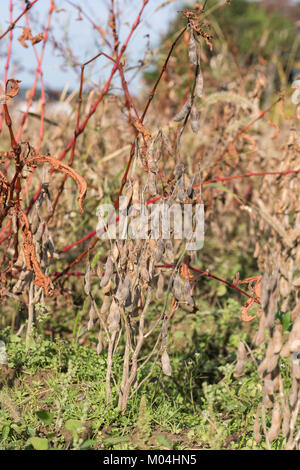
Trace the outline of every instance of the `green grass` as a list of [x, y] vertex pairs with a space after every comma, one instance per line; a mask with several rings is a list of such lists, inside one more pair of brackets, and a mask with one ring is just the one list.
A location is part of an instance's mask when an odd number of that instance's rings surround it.
[[[253, 437], [253, 423], [256, 409], [261, 397], [261, 388], [255, 365], [249, 360], [244, 376], [236, 380], [233, 375], [236, 361], [236, 349], [240, 339], [249, 340], [250, 329], [242, 328], [239, 319], [240, 303], [230, 298], [224, 299], [223, 304], [210, 311], [203, 300], [199, 313], [194, 315], [178, 314], [172, 325], [170, 335], [170, 356], [173, 373], [171, 378], [164, 376], [158, 364], [151, 378], [133, 397], [124, 416], [117, 407], [117, 391], [114, 386], [110, 404], [105, 403], [106, 354], [97, 355], [93, 343], [83, 346], [78, 345], [74, 339], [52, 341], [36, 331], [27, 354], [23, 339], [10, 334], [9, 328], [2, 330], [0, 337], [6, 344], [8, 364], [0, 366], [0, 449], [218, 449], [265, 449], [265, 443], [256, 444]], [[114, 357], [114, 371], [116, 378], [121, 376], [122, 357]], [[272, 443], [273, 448], [282, 448], [283, 440], [279, 438]], [[262, 359], [263, 352], [258, 349], [255, 353], [257, 359]], [[147, 369], [141, 373], [147, 374]]]

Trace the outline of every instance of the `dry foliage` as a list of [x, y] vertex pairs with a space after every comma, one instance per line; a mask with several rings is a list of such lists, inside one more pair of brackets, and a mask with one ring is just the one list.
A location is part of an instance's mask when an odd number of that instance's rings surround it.
[[[300, 120], [299, 106], [288, 120], [283, 110], [291, 91], [282, 91], [272, 103], [260, 108], [268, 85], [267, 65], [262, 61], [241, 74], [226, 45], [214, 56], [214, 39], [208, 23], [202, 20], [203, 5], [182, 12], [183, 28], [173, 42], [146, 102], [131, 96], [122, 59], [132, 34], [138, 26], [149, 0], [144, 0], [123, 46], [119, 39], [115, 6], [112, 0], [107, 30], [88, 19], [104, 44], [110, 46], [110, 55], [101, 52], [81, 66], [78, 97], [68, 97], [74, 112], [60, 121], [55, 117], [47, 122], [45, 115], [46, 99], [43, 87], [39, 110], [34, 117], [28, 114], [37, 82], [28, 98], [28, 108], [19, 123], [19, 132], [14, 134], [15, 116], [8, 108], [7, 100], [13, 101], [18, 94], [19, 80], [6, 79], [4, 114], [11, 148], [1, 151], [0, 189], [1, 297], [3, 305], [22, 294], [28, 310], [27, 343], [36, 317], [35, 304], [48, 296], [54, 312], [72, 301], [73, 290], [65, 286], [71, 275], [84, 275], [84, 291], [89, 300], [88, 331], [99, 325], [97, 353], [107, 352], [107, 401], [112, 398], [112, 382], [119, 391], [118, 406], [125, 412], [128, 401], [151, 375], [156, 364], [160, 363], [164, 374], [173, 375], [168, 347], [169, 326], [179, 308], [192, 315], [197, 309], [197, 290], [203, 277], [216, 279], [247, 298], [245, 305], [241, 302], [241, 321], [249, 323], [260, 316], [254, 341], [257, 347], [265, 346], [265, 358], [258, 366], [263, 388], [262, 402], [257, 409], [254, 427], [255, 439], [259, 442], [263, 432], [268, 446], [281, 432], [286, 438], [286, 449], [300, 449], [300, 435], [297, 423], [300, 405], [300, 308], [299, 299], [300, 225], [299, 162], [300, 142], [296, 130]], [[150, 230], [144, 232], [142, 208], [163, 201], [165, 207], [205, 204], [205, 224], [223, 246], [230, 245], [236, 227], [244, 224], [245, 238], [239, 249], [251, 242], [260, 273], [240, 281], [238, 273], [233, 283], [216, 276], [207, 270], [194, 267], [195, 253], [188, 251], [184, 241], [174, 240], [175, 224], [171, 225], [171, 237], [150, 238]], [[131, 207], [132, 222], [145, 238], [124, 238], [117, 232], [117, 239], [99, 240], [115, 219], [114, 212], [97, 222], [91, 215], [96, 203], [103, 202], [105, 190], [120, 214]], [[111, 74], [103, 87], [94, 87], [85, 94], [84, 67], [101, 58], [111, 64]], [[65, 187], [68, 175], [76, 182], [81, 219], [75, 219], [95, 229], [66, 247], [66, 238], [74, 239], [71, 218], [76, 216], [71, 186]], [[179, 45], [189, 59], [188, 84], [180, 102], [174, 84], [180, 83], [178, 57], [171, 55]], [[49, 29], [33, 37], [28, 24], [18, 39], [25, 48], [43, 40], [42, 47], [46, 46]], [[292, 385], [290, 390], [284, 390], [280, 367], [282, 357], [290, 359]], [[241, 341], [237, 353], [236, 378], [245, 373], [248, 352]], [[292, 329], [283, 334], [276, 313], [279, 308], [283, 313], [292, 310]], [[113, 371], [114, 355], [123, 354], [122, 378], [115, 377]], [[114, 75], [119, 75], [122, 85], [122, 95], [109, 92]], [[118, 187], [110, 189], [106, 181], [116, 175], [116, 168], [123, 173]], [[215, 83], [221, 83], [224, 76], [228, 77], [229, 88], [215, 91]], [[73, 273], [72, 268], [84, 260], [86, 264], [85, 273]], [[94, 263], [90, 259], [97, 244], [104, 248]], [[59, 12], [52, 0], [49, 4], [49, 20]], [[139, 382], [139, 371], [151, 363], [150, 372]], [[82, 205], [85, 195], [90, 212], [85, 216]], [[42, 177], [34, 170], [41, 163], [45, 169]], [[80, 20], [86, 19], [84, 9], [77, 7]], [[270, 121], [270, 111], [279, 113], [276, 122]], [[64, 54], [77, 65], [69, 50], [63, 50]], [[23, 18], [35, 3], [24, 6]], [[36, 81], [39, 76], [41, 63], [38, 59]], [[144, 350], [150, 343], [152, 351], [145, 355]], [[80, 245], [90, 239], [89, 245], [83, 250]], [[129, 152], [124, 172], [123, 157]], [[68, 164], [61, 161], [70, 152]], [[268, 414], [271, 418], [271, 427], [266, 426]], [[59, 199], [65, 202], [60, 213]], [[54, 248], [53, 237], [61, 248]], [[77, 247], [77, 256], [69, 255]], [[60, 272], [52, 272], [59, 263]], [[41, 124], [38, 130], [36, 116]]]

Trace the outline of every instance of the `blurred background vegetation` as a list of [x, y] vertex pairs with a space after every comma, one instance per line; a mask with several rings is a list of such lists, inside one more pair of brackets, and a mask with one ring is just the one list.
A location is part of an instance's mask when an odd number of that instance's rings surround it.
[[[203, 46], [202, 56], [204, 63], [226, 49], [231, 55], [241, 74], [243, 74], [243, 68], [247, 68], [252, 65], [269, 63], [270, 73], [274, 76], [277, 89], [291, 81], [300, 73], [300, 39], [299, 35], [300, 23], [300, 2], [288, 0], [267, 0], [261, 1], [239, 0], [231, 1], [230, 8], [226, 3], [215, 0], [209, 0], [203, 15], [203, 29], [214, 36], [212, 52], [207, 45]], [[155, 57], [151, 66], [144, 74], [145, 83], [153, 83], [162, 65], [165, 54], [174, 40], [178, 31], [184, 26], [184, 19], [180, 11], [162, 39], [159, 55]], [[179, 59], [176, 65], [178, 74], [185, 74], [188, 69], [188, 56], [186, 52], [186, 45], [183, 41], [175, 51], [174, 58]], [[185, 8], [194, 8], [196, 2], [189, 2], [185, 4]]]

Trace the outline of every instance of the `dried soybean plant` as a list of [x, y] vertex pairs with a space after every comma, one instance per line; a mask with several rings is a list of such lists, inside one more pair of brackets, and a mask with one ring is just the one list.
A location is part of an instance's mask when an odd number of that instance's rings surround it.
[[85, 196], [87, 187], [85, 180], [69, 166], [50, 156], [38, 154], [28, 141], [18, 145], [15, 139], [13, 126], [7, 104], [8, 100], [16, 96], [19, 90], [18, 80], [9, 79], [6, 84], [4, 105], [5, 121], [10, 133], [11, 151], [1, 152], [1, 160], [3, 165], [8, 164], [13, 174], [11, 181], [1, 170], [1, 184], [0, 191], [1, 213], [1, 225], [4, 221], [9, 222], [9, 232], [5, 240], [5, 249], [1, 261], [1, 298], [8, 296], [15, 296], [22, 293], [27, 298], [28, 312], [28, 324], [26, 340], [27, 345], [30, 337], [34, 313], [34, 305], [44, 295], [49, 296], [53, 295], [53, 286], [47, 271], [52, 258], [54, 250], [53, 243], [47, 227], [44, 223], [41, 207], [45, 199], [52, 209], [47, 183], [42, 183], [42, 190], [30, 215], [22, 207], [22, 181], [28, 177], [30, 171], [41, 163], [48, 163], [53, 170], [61, 172], [72, 177], [77, 184], [79, 193], [79, 205], [82, 213], [82, 201]]
[[[17, 298], [22, 293], [28, 308], [28, 322], [26, 342], [28, 344], [35, 315], [35, 304], [45, 295], [57, 299], [59, 291], [49, 277], [54, 273], [48, 272], [54, 256], [59, 257], [54, 248], [48, 225], [54, 214], [67, 177], [71, 177], [77, 185], [79, 194], [78, 200], [81, 215], [83, 211], [82, 202], [87, 192], [87, 184], [84, 178], [72, 168], [77, 139], [85, 130], [89, 121], [108, 92], [112, 80], [116, 72], [121, 69], [120, 61], [131, 37], [138, 24], [148, 0], [144, 0], [142, 6], [126, 40], [123, 44], [116, 61], [101, 52], [96, 57], [107, 56], [113, 63], [111, 74], [99, 97], [91, 102], [83, 122], [80, 122], [84, 67], [91, 61], [82, 66], [76, 125], [73, 136], [67, 145], [63, 143], [58, 158], [40, 152], [45, 134], [45, 87], [43, 79], [42, 64], [53, 12], [60, 13], [53, 0], [49, 0], [48, 22], [44, 33], [39, 34], [38, 38], [31, 37], [28, 13], [37, 1], [23, 3], [23, 11], [15, 21], [12, 21], [14, 2], [10, 0], [10, 11], [11, 27], [2, 35], [1, 39], [9, 32], [9, 42], [6, 66], [6, 74], [9, 68], [14, 25], [24, 16], [28, 27], [23, 29], [23, 35], [19, 39], [24, 48], [28, 45], [24, 41], [30, 38], [37, 61], [37, 67], [33, 86], [28, 97], [27, 108], [22, 118], [16, 135], [8, 103], [18, 94], [20, 81], [12, 79], [7, 80], [1, 98], [3, 105], [5, 120], [9, 133], [11, 151], [1, 152], [0, 194], [1, 212], [0, 216], [1, 224], [1, 299], [4, 303], [5, 297]], [[31, 123], [27, 126], [30, 107], [34, 98], [39, 76], [41, 80], [41, 102], [40, 131], [38, 141], [35, 147], [30, 143], [34, 138], [33, 133], [37, 128]], [[31, 184], [35, 167], [41, 164], [50, 171], [44, 171], [42, 183], [38, 177], [33, 181], [40, 185], [29, 203], [25, 196]], [[50, 197], [50, 184], [55, 177], [53, 172], [63, 174], [63, 179], [54, 198]], [[40, 56], [35, 49], [35, 44], [43, 39]], [[68, 164], [61, 161], [71, 149], [71, 155]], [[53, 152], [58, 152], [59, 148], [54, 148], [50, 142], [48, 148], [52, 148]], [[21, 141], [21, 137], [26, 133], [31, 137]], [[63, 122], [59, 127], [60, 136], [64, 129]]]
[[[203, 98], [203, 72], [204, 42], [211, 50], [213, 37], [201, 19], [203, 6], [181, 12], [186, 25], [173, 42], [141, 115], [128, 89], [122, 58], [132, 35], [138, 25], [148, 1], [144, 0], [127, 38], [121, 47], [116, 26], [115, 5], [111, 2], [110, 30], [113, 40], [107, 41], [106, 32], [93, 26], [112, 47], [110, 56], [101, 52], [82, 65], [74, 135], [67, 145], [63, 145], [58, 158], [40, 153], [40, 143], [35, 149], [27, 142], [18, 144], [21, 131], [15, 139], [7, 105], [5, 105], [5, 119], [11, 136], [11, 151], [2, 153], [0, 184], [1, 222], [7, 223], [1, 245], [6, 247], [1, 260], [1, 297], [24, 293], [28, 307], [27, 344], [29, 340], [35, 313], [34, 306], [44, 295], [53, 295], [60, 280], [93, 249], [100, 239], [106, 257], [94, 268], [88, 260], [85, 275], [85, 292], [91, 301], [88, 325], [90, 331], [99, 322], [97, 353], [107, 350], [107, 366], [106, 387], [108, 402], [112, 397], [112, 382], [119, 393], [119, 406], [124, 413], [129, 400], [150, 376], [159, 362], [165, 375], [170, 376], [172, 372], [168, 349], [168, 332], [171, 320], [179, 308], [191, 313], [197, 310], [194, 298], [195, 287], [202, 275], [225, 283], [249, 298], [240, 315], [242, 320], [249, 321], [260, 315], [260, 325], [256, 340], [257, 344], [269, 341], [265, 360], [258, 366], [263, 382], [264, 401], [257, 411], [255, 430], [257, 438], [262, 425], [268, 444], [279, 434], [282, 415], [288, 448], [299, 447], [299, 437], [296, 431], [296, 421], [299, 410], [299, 371], [296, 346], [299, 338], [298, 280], [294, 278], [299, 260], [298, 239], [299, 216], [296, 179], [298, 170], [285, 170], [297, 167], [297, 136], [293, 132], [278, 171], [268, 171], [271, 159], [264, 163], [254, 135], [248, 130], [258, 123], [263, 130], [271, 128], [266, 116], [276, 103], [261, 112], [260, 102], [266, 82], [262, 67], [243, 87], [244, 95], [238, 94], [239, 82], [235, 80], [230, 90], [215, 93]], [[98, 229], [56, 254], [48, 226], [62, 193], [67, 175], [74, 179], [78, 186], [80, 210], [87, 186], [86, 182], [72, 167], [75, 158], [83, 149], [78, 139], [110, 90], [112, 79], [118, 73], [124, 94], [122, 103], [133, 138], [128, 161], [113, 209], [107, 217], [100, 210]], [[179, 223], [172, 212], [175, 206], [183, 213], [186, 206], [203, 208], [202, 197], [206, 205], [206, 220], [220, 240], [230, 239], [235, 220], [239, 224], [241, 211], [234, 209], [232, 194], [225, 195], [223, 199], [215, 196], [214, 183], [272, 174], [272, 181], [266, 176], [261, 190], [247, 190], [243, 199], [237, 193], [234, 201], [254, 223], [248, 233], [260, 236], [272, 234], [274, 244], [257, 245], [256, 254], [262, 275], [230, 283], [206, 271], [192, 267], [188, 243], [196, 221], [188, 228], [185, 240], [176, 239]], [[174, 126], [155, 128], [160, 105], [157, 99], [154, 117], [145, 118], [163, 76], [170, 64], [172, 53], [180, 41], [187, 46], [186, 55], [190, 60], [191, 85], [186, 92], [182, 108], [177, 109], [173, 121], [180, 124], [173, 133]], [[29, 182], [28, 173], [40, 163], [65, 175], [52, 202], [49, 196], [49, 178], [44, 175], [42, 183], [26, 209], [21, 197], [23, 181]], [[85, 67], [100, 57], [107, 59], [112, 67], [110, 77], [98, 94], [91, 92], [85, 109], [85, 116], [80, 124]], [[49, 269], [54, 255], [65, 252], [93, 237], [88, 247], [50, 281]], [[282, 335], [276, 315], [279, 291], [284, 298], [280, 311], [287, 312], [294, 301], [292, 330]], [[280, 370], [281, 357], [291, 356], [293, 382], [289, 402], [284, 390]], [[189, 132], [189, 124], [198, 139], [189, 139], [190, 149], [199, 145], [192, 162], [183, 143], [185, 132]], [[239, 347], [236, 377], [243, 373], [247, 352], [242, 342]], [[278, 188], [283, 194], [275, 210], [264, 195], [277, 194]], [[114, 357], [122, 355], [122, 377], [117, 377], [114, 372]], [[18, 84], [8, 79], [7, 95], [17, 92]], [[129, 213], [130, 219], [129, 234], [119, 220]], [[159, 231], [160, 206], [164, 208], [160, 237], [153, 236], [153, 231]], [[120, 212], [115, 236], [111, 236], [116, 215], [116, 209]], [[14, 172], [11, 181], [5, 169], [7, 161]], [[223, 176], [234, 168], [239, 168], [240, 175]], [[260, 171], [249, 171], [249, 154], [254, 168], [259, 165]], [[153, 208], [153, 217], [150, 229], [147, 209]], [[249, 313], [254, 303], [261, 306], [254, 315]], [[41, 71], [42, 55], [38, 60], [36, 79]], [[61, 162], [70, 150], [71, 154], [68, 165]], [[269, 411], [273, 411], [272, 426], [268, 429]], [[56, 6], [50, 1], [49, 20]], [[239, 287], [248, 283], [250, 294]], [[98, 278], [96, 282], [91, 279], [96, 270]], [[271, 162], [277, 170], [279, 164], [276, 160]], [[45, 31], [43, 48], [48, 38]], [[42, 106], [41, 129], [44, 117]], [[99, 284], [101, 289], [99, 303], [98, 294]], [[276, 259], [272, 267], [269, 259]]]
[[[257, 240], [255, 253], [262, 276], [257, 276], [259, 289], [256, 293], [260, 303], [260, 316], [259, 327], [253, 342], [257, 347], [265, 345], [266, 349], [264, 357], [257, 369], [262, 382], [262, 402], [258, 405], [254, 426], [254, 436], [257, 442], [261, 441], [263, 432], [267, 446], [271, 450], [271, 442], [280, 437], [285, 438], [285, 450], [300, 449], [299, 419], [300, 415], [300, 347], [299, 266], [300, 255], [299, 234], [299, 187], [297, 173], [288, 174], [283, 178], [279, 175], [276, 184], [266, 175], [262, 186], [255, 194], [252, 217], [254, 224], [252, 230]], [[280, 162], [282, 173], [287, 166], [296, 168], [299, 163], [299, 138], [295, 130], [296, 123], [291, 122], [291, 128], [289, 137], [281, 150]], [[247, 354], [244, 344], [240, 342], [236, 372], [237, 377], [244, 373]], [[284, 324], [281, 320], [282, 316], [287, 320]], [[295, 118], [297, 122], [298, 109]]]
[[[190, 117], [192, 132], [199, 132], [196, 97], [202, 98], [203, 79], [200, 68], [200, 33], [195, 30], [195, 16], [190, 17], [184, 12], [187, 22], [186, 28], [180, 33], [175, 42], [179, 41], [186, 29], [190, 37], [189, 55], [191, 64], [195, 69], [194, 82], [187, 102], [182, 109], [173, 119], [177, 122], [183, 120], [183, 124], [178, 128], [173, 146], [164, 131], [160, 129], [154, 133], [145, 128], [143, 121], [160, 79], [171, 54], [168, 55], [160, 76], [153, 89], [142, 116], [133, 122], [136, 131], [136, 137], [130, 159], [115, 208], [119, 210], [117, 233], [107, 243], [108, 248], [103, 275], [101, 267], [98, 270], [103, 298], [102, 305], [99, 309], [92, 293], [89, 277], [91, 270], [88, 266], [85, 286], [86, 292], [91, 298], [91, 306], [89, 328], [93, 326], [95, 318], [99, 318], [100, 330], [98, 338], [98, 352], [102, 351], [104, 344], [107, 348], [107, 400], [111, 399], [111, 382], [113, 381], [119, 392], [119, 407], [124, 413], [129, 399], [151, 375], [160, 358], [163, 374], [171, 375], [172, 371], [168, 351], [168, 329], [169, 321], [180, 306], [190, 312], [196, 311], [193, 296], [195, 277], [189, 269], [188, 243], [193, 240], [195, 219], [185, 229], [187, 240], [180, 240], [181, 233], [176, 240], [178, 229], [176, 216], [172, 211], [176, 208], [181, 218], [185, 206], [201, 206], [201, 192], [196, 193], [192, 187], [196, 180], [188, 177], [182, 160], [180, 147], [182, 134]], [[112, 221], [116, 217], [111, 212], [105, 220], [103, 212], [99, 211], [98, 236], [110, 236]], [[123, 369], [120, 384], [113, 372], [113, 356], [121, 350], [123, 357]], [[174, 158], [176, 163], [168, 174], [164, 169], [165, 162]], [[120, 224], [123, 214], [130, 214], [130, 226]], [[139, 379], [139, 373], [147, 366], [149, 371], [143, 379]], [[158, 298], [164, 301], [160, 312], [156, 310]], [[151, 224], [148, 224], [149, 208], [151, 207]], [[129, 104], [133, 101], [125, 88]], [[162, 222], [160, 226], [160, 213], [162, 209]], [[173, 299], [169, 303], [170, 293]]]

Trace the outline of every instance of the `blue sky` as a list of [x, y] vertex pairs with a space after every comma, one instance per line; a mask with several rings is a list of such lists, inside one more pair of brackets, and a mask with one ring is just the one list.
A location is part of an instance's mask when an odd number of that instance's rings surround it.
[[[87, 20], [77, 21], [78, 11], [65, 0], [55, 0], [56, 8], [66, 10], [59, 13], [54, 13], [50, 38], [54, 38], [60, 44], [69, 44], [79, 63], [86, 61], [103, 49], [99, 35]], [[148, 40], [152, 49], [158, 44], [160, 37], [167, 29], [169, 21], [175, 17], [182, 4], [181, 0], [150, 0], [144, 12], [142, 21], [135, 33], [128, 49], [128, 62], [132, 65], [137, 64], [138, 60], [144, 56]], [[62, 71], [61, 66], [65, 61], [53, 47], [51, 39], [47, 44], [43, 63], [44, 79], [46, 84], [55, 89], [60, 88], [68, 84], [70, 89], [78, 86], [78, 79], [72, 67], [65, 66]], [[14, 30], [14, 38], [12, 52], [12, 61], [9, 76], [22, 80], [22, 85], [26, 87], [31, 86], [36, 66], [36, 60], [30, 42], [28, 49], [23, 48], [17, 39], [23, 31], [20, 27], [25, 25], [24, 16]], [[86, 13], [93, 19], [95, 23], [105, 28], [107, 24], [110, 0], [72, 0], [74, 4], [81, 6]], [[138, 11], [142, 4], [142, 0], [114, 0], [122, 12], [120, 34], [122, 40], [127, 37], [130, 30], [129, 26], [133, 23]], [[30, 11], [31, 27], [34, 36], [43, 30], [47, 21], [47, 14], [50, 0], [39, 0]], [[101, 58], [89, 68], [90, 79], [97, 83], [103, 83], [111, 67], [105, 59]], [[0, 0], [0, 26], [2, 31], [7, 28], [9, 21], [9, 0]], [[1, 71], [0, 78], [3, 79], [8, 39], [8, 35], [0, 44], [0, 65]], [[15, 7], [12, 18], [16, 18], [21, 11], [21, 0], [14, 1]], [[138, 78], [131, 83], [134, 88], [138, 87]], [[38, 53], [41, 48], [41, 43], [36, 46]], [[157, 10], [164, 2], [166, 5]], [[133, 72], [128, 74], [129, 78]], [[149, 33], [149, 38], [145, 36]]]

